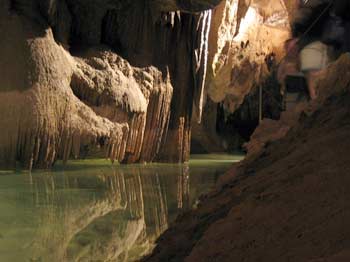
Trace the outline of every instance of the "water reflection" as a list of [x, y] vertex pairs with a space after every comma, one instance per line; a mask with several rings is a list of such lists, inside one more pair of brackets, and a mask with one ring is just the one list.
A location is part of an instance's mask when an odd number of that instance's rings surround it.
[[0, 175], [0, 261], [135, 261], [152, 250], [155, 241], [181, 211], [191, 208], [199, 195], [209, 190], [214, 184], [218, 176], [227, 169], [231, 162], [216, 162], [212, 161], [187, 165], [150, 165], [146, 166], [138, 165], [123, 167], [98, 167], [88, 168], [74, 167], [68, 170], [49, 173], [42, 173], [19, 175]]

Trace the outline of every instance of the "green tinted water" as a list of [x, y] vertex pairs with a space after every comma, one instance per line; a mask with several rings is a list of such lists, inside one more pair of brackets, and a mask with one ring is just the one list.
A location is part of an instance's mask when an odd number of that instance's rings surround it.
[[233, 162], [238, 160], [242, 157], [219, 155], [210, 155], [206, 156], [195, 156], [189, 164], [179, 165], [157, 164], [144, 165], [112, 166], [108, 162], [100, 160], [76, 161], [65, 167], [59, 165], [51, 172], [17, 173], [0, 172], [0, 262], [45, 261], [56, 262], [67, 261], [134, 261], [151, 251], [157, 238], [180, 213], [193, 207], [200, 195], [210, 190], [214, 185], [219, 175], [223, 174]]

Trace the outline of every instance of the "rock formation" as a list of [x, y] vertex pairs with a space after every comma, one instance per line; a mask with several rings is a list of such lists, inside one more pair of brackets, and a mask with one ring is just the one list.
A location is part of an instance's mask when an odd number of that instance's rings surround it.
[[[234, 122], [239, 122], [241, 130], [248, 124], [248, 129], [255, 129], [259, 120], [259, 87], [263, 89], [264, 117], [278, 118], [281, 110], [280, 88], [278, 83], [271, 83], [274, 77], [276, 66], [284, 55], [284, 41], [290, 37], [290, 21], [292, 17], [292, 10], [295, 5], [294, 1], [281, 1], [277, 0], [269, 1], [258, 0], [254, 1], [227, 0], [222, 2], [213, 10], [211, 30], [209, 37], [209, 48], [208, 67], [206, 81], [206, 102], [211, 103], [219, 103], [224, 111], [225, 117], [218, 120], [225, 130], [220, 133], [215, 131], [216, 120], [211, 115], [217, 113], [215, 107], [203, 114], [203, 124], [193, 124], [195, 130], [194, 139], [201, 147], [218, 148], [217, 144], [227, 147], [236, 142], [227, 140], [242, 140], [240, 132], [227, 117], [236, 118]], [[243, 130], [249, 136], [252, 131]], [[235, 117], [240, 114], [244, 117]], [[211, 126], [207, 127], [209, 121]]]
[[216, 102], [223, 102], [228, 111], [234, 112], [242, 103], [246, 95], [269, 74], [269, 69], [265, 59], [273, 53], [276, 61], [279, 61], [284, 54], [283, 49], [284, 42], [290, 35], [289, 19], [286, 6], [283, 1], [253, 1], [248, 5], [243, 1], [232, 0], [230, 1], [224, 1], [214, 10], [213, 17], [213, 23], [210, 38], [210, 56], [209, 61], [210, 67], [208, 79], [208, 94], [211, 99]]
[[[283, 54], [282, 45], [290, 33], [289, 22], [292, 18], [295, 1], [198, 0], [194, 1], [166, 0], [109, 1], [37, 0], [2, 0], [0, 31], [4, 36], [0, 41], [2, 47], [0, 66], [4, 76], [0, 84], [1, 117], [0, 166], [5, 167], [48, 168], [58, 159], [67, 159], [81, 157], [107, 157], [114, 161], [126, 163], [159, 161], [168, 162], [183, 162], [189, 159], [191, 131], [193, 125], [195, 139], [203, 147], [217, 151], [225, 150], [227, 142], [223, 141], [216, 132], [217, 104], [221, 103], [227, 115], [237, 111], [251, 93], [256, 94], [256, 90], [271, 76], [271, 63], [277, 63]], [[278, 86], [273, 92], [279, 93]]]
[[129, 163], [155, 160], [181, 162], [189, 159], [190, 123], [192, 112], [192, 102], [201, 92], [207, 52], [202, 52], [201, 57], [195, 52], [203, 47], [202, 31], [208, 32], [208, 11], [202, 11], [217, 5], [219, 0], [188, 1], [77, 1], [1, 0], [0, 32], [2, 36], [0, 43], [0, 67], [2, 74], [0, 86], [0, 124], [1, 128], [0, 145], [0, 167], [13, 167], [19, 164], [25, 168], [48, 168], [58, 159], [68, 160], [73, 157], [105, 155], [112, 160]]

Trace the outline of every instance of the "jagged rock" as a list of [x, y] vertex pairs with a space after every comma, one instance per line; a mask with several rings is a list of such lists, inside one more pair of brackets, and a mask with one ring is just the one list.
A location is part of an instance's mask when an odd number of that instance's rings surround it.
[[[141, 67], [152, 65], [160, 69], [165, 74], [169, 73], [172, 86], [174, 87], [169, 126], [166, 138], [161, 142], [162, 146], [157, 160], [168, 162], [182, 162], [188, 160], [190, 149], [190, 132], [193, 100], [199, 101], [203, 90], [203, 78], [206, 53], [201, 51], [206, 42], [202, 37], [203, 33], [207, 28], [208, 19], [204, 19], [208, 14], [170, 13], [166, 13], [155, 15], [148, 5], [133, 5], [125, 7], [126, 10], [109, 10], [104, 19], [103, 30], [106, 37], [102, 37], [102, 41], [115, 49], [133, 65]], [[138, 18], [143, 16], [143, 20]]]
[[[14, 123], [7, 119], [4, 134], [22, 133], [18, 128], [22, 130], [33, 129], [37, 137], [46, 136], [46, 129], [56, 134], [53, 149], [47, 154], [36, 138], [27, 143], [28, 148], [20, 149], [22, 140], [5, 135], [4, 142], [1, 146], [8, 166], [14, 166], [16, 161], [26, 162], [25, 166], [30, 167], [31, 158], [47, 159], [46, 155], [50, 155], [47, 165], [41, 159], [33, 165], [48, 167], [58, 158], [68, 159], [73, 156], [102, 156], [102, 147], [106, 148], [108, 156], [122, 162], [152, 161], [181, 162], [189, 160], [192, 111], [196, 114], [197, 120], [201, 120], [207, 92], [214, 102], [223, 101], [227, 109], [234, 111], [242, 102], [245, 95], [249, 93], [254, 83], [262, 80], [267, 73], [265, 59], [269, 52], [276, 51], [288, 31], [285, 21], [286, 8], [278, 1], [224, 1], [212, 0], [178, 1], [139, 0], [135, 1], [57, 0], [2, 0], [2, 16], [1, 33], [8, 36], [1, 40], [3, 57], [1, 69], [6, 75], [2, 80], [1, 89], [12, 92], [17, 88], [28, 92], [19, 94], [26, 102], [13, 108], [15, 116], [23, 109], [25, 104], [33, 108], [27, 112], [37, 112], [36, 122], [26, 120], [24, 114]], [[93, 136], [81, 139], [83, 122], [87, 122], [85, 128]], [[29, 99], [29, 94], [41, 97], [46, 92], [50, 98]], [[79, 113], [80, 122], [64, 118], [74, 119], [75, 111]], [[75, 137], [72, 154], [69, 137]], [[34, 89], [35, 85], [46, 87], [45, 91]], [[17, 61], [10, 58], [13, 53], [19, 54]], [[268, 41], [266, 35], [274, 34], [275, 38]], [[67, 125], [59, 125], [58, 120], [66, 121]], [[256, 14], [257, 20], [251, 24], [251, 18]], [[41, 128], [43, 119], [48, 127]], [[258, 35], [263, 41], [254, 41]], [[45, 122], [56, 123], [52, 127]], [[61, 87], [66, 91], [61, 96]], [[219, 5], [214, 12], [210, 9]], [[9, 118], [4, 111], [4, 119]], [[36, 158], [34, 151], [40, 152]], [[248, 23], [252, 29], [247, 30]], [[46, 51], [38, 51], [40, 47]], [[27, 81], [29, 73], [31, 81]], [[31, 64], [37, 64], [35, 69]]]

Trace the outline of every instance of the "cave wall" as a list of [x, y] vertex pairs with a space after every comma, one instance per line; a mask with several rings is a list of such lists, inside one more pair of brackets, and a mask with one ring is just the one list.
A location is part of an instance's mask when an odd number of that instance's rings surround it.
[[[126, 58], [131, 64], [141, 66], [154, 65], [161, 70], [164, 74], [169, 73], [174, 90], [171, 106], [171, 113], [166, 137], [162, 143], [162, 149], [157, 157], [157, 161], [172, 162], [181, 162], [189, 160], [191, 132], [191, 121], [193, 105], [193, 100], [199, 100], [201, 93], [203, 77], [204, 58], [207, 54], [202, 53], [200, 58], [195, 52], [200, 52], [203, 39], [201, 39], [201, 28], [206, 25], [203, 13], [198, 14], [180, 13], [182, 12], [162, 13], [154, 14], [154, 10], [150, 9], [145, 2], [143, 6], [139, 5], [135, 8], [131, 6], [132, 11], [122, 11], [118, 12], [114, 11], [109, 12], [105, 18], [106, 26], [104, 30], [106, 36], [114, 36], [103, 39], [105, 43], [111, 46]], [[196, 106], [201, 106], [199, 101]], [[113, 24], [107, 21], [115, 21]], [[133, 32], [141, 32], [139, 35]]]
[[0, 68], [3, 74], [0, 84], [1, 117], [0, 166], [13, 167], [19, 163], [22, 167], [29, 168], [35, 167], [44, 168], [50, 167], [57, 159], [67, 160], [74, 157], [106, 157], [126, 163], [157, 160], [179, 162], [188, 160], [190, 147], [190, 122], [192, 114], [192, 102], [202, 86], [201, 76], [204, 64], [195, 52], [201, 45], [200, 31], [205, 24], [202, 11], [215, 6], [219, 1], [150, 1], [95, 1], [49, 0], [45, 1], [1, 0], [0, 30], [2, 37], [0, 41]]
[[[283, 1], [275, 0], [271, 1], [259, 0], [250, 1], [236, 0], [227, 0], [222, 2], [213, 10], [209, 44], [208, 69], [205, 88], [208, 103], [215, 103], [223, 109], [223, 116], [218, 116], [217, 121], [210, 121], [211, 116], [210, 112], [203, 114], [203, 124], [194, 124], [196, 130], [202, 130], [206, 135], [196, 132], [193, 139], [203, 147], [210, 147], [215, 148], [217, 144], [225, 145], [222, 151], [238, 150], [243, 142], [247, 140], [258, 124], [259, 118], [259, 88], [263, 88], [263, 117], [270, 118], [277, 118], [282, 109], [281, 104], [280, 86], [275, 80], [277, 66], [285, 54], [284, 43], [291, 35], [290, 21], [292, 21], [292, 14], [296, 7], [296, 1]], [[214, 133], [215, 125], [219, 126]], [[205, 126], [210, 122], [211, 127]]]
[[283, 57], [284, 53], [283, 47], [284, 41], [290, 37], [290, 31], [289, 18], [286, 6], [282, 4], [284, 2], [279, 0], [271, 1], [251, 1], [248, 6], [245, 1], [232, 0], [230, 1], [224, 1], [214, 10], [213, 17], [214, 24], [211, 31], [210, 42], [209, 72], [207, 77], [208, 95], [214, 102], [223, 102], [225, 106], [230, 112], [234, 112], [242, 103], [244, 98], [256, 84], [262, 82], [270, 73], [266, 60], [271, 54], [275, 54], [275, 60], [278, 61]]
[[195, 137], [201, 136], [211, 143], [207, 148], [222, 150], [222, 142], [215, 132], [216, 104], [221, 103], [226, 111], [232, 113], [239, 109], [247, 96], [269, 77], [270, 71], [267, 58], [273, 54], [277, 61], [284, 54], [280, 47], [290, 32], [288, 21], [293, 6], [290, 1], [198, 0], [194, 1], [156, 0], [118, 1], [74, 0], [2, 0], [0, 32], [4, 37], [0, 40], [2, 57], [0, 67], [4, 75], [0, 82], [1, 118], [2, 133], [0, 147], [1, 166], [13, 167], [18, 163], [25, 167], [49, 167], [58, 159], [67, 160], [74, 157], [106, 157], [126, 163], [160, 161], [169, 162], [183, 162], [189, 159], [191, 135], [191, 127], [195, 126]]

